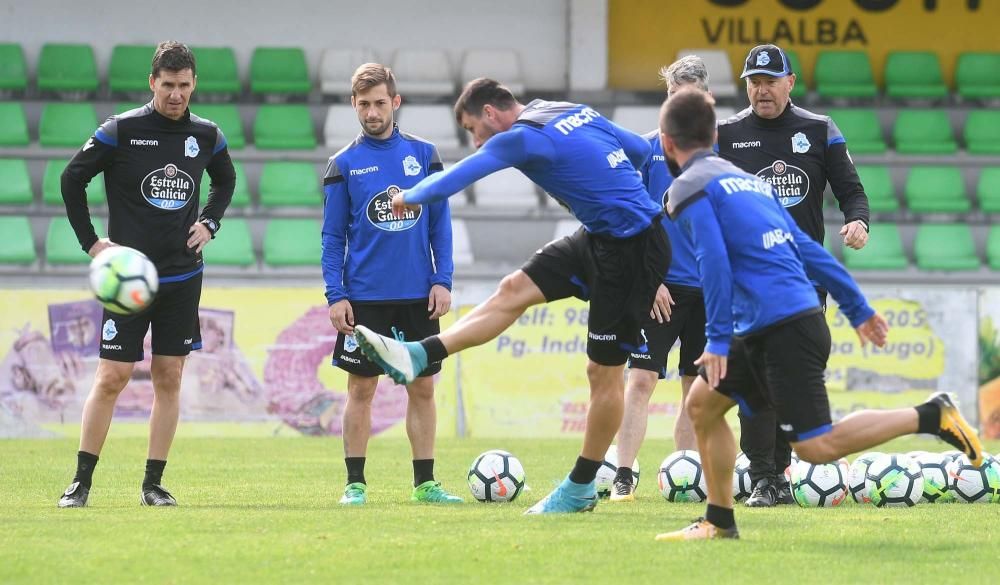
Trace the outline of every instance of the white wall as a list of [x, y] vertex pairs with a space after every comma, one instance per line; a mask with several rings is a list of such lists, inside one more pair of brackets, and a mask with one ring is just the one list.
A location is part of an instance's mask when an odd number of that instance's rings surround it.
[[568, 35], [569, 43], [569, 87], [575, 90], [600, 90], [606, 88], [608, 75], [608, 0], [574, 0], [571, 4]]
[[235, 48], [242, 75], [246, 75], [253, 46], [298, 46], [305, 49], [314, 75], [323, 48], [373, 47], [381, 60], [390, 61], [394, 50], [401, 47], [447, 48], [456, 71], [463, 50], [471, 48], [512, 48], [520, 52], [527, 88], [541, 90], [566, 89], [568, 60], [568, 0], [438, 0], [422, 2], [414, 0], [384, 0], [380, 2], [353, 2], [309, 0], [175, 0], [155, 3], [139, 0], [3, 0], [0, 4], [0, 40], [22, 43], [30, 70], [34, 70], [41, 45], [46, 41], [86, 42], [94, 46], [101, 75], [106, 75], [112, 45], [126, 43], [149, 44], [172, 37], [190, 45], [229, 46]]

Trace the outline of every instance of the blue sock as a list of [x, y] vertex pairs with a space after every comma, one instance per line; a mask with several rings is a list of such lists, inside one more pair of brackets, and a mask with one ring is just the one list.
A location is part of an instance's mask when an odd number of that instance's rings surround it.
[[423, 346], [418, 342], [404, 342], [407, 349], [410, 354], [414, 364], [414, 371], [418, 374], [422, 372], [427, 366], [428, 362], [427, 353]]

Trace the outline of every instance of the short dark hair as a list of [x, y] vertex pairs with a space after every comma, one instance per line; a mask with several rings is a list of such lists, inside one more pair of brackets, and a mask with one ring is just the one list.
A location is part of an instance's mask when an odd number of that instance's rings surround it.
[[358, 67], [352, 76], [351, 82], [352, 86], [352, 97], [356, 97], [359, 92], [368, 90], [381, 84], [385, 84], [388, 93], [390, 97], [395, 97], [397, 92], [395, 76], [390, 68], [384, 65], [376, 63], [365, 63]]
[[466, 84], [454, 107], [455, 118], [461, 124], [462, 115], [467, 114], [478, 117], [482, 115], [482, 111], [485, 105], [489, 104], [498, 109], [505, 111], [515, 106], [517, 101], [509, 89], [497, 81], [489, 78], [477, 78]]
[[151, 74], [154, 78], [158, 77], [161, 70], [177, 72], [187, 69], [191, 69], [192, 75], [196, 75], [195, 57], [189, 48], [184, 44], [177, 41], [164, 41], [159, 44], [154, 54], [151, 65]]
[[708, 93], [688, 84], [680, 89], [665, 101], [661, 109], [659, 123], [660, 131], [668, 136], [683, 150], [712, 147], [715, 138], [716, 120], [713, 99]]

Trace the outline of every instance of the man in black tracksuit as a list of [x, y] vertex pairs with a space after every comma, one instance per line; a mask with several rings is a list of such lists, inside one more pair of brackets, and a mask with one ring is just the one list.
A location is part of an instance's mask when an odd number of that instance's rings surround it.
[[[214, 123], [189, 113], [188, 102], [196, 84], [194, 56], [185, 45], [171, 41], [160, 44], [153, 58], [149, 80], [154, 99], [145, 106], [107, 119], [72, 159], [61, 177], [62, 194], [69, 219], [84, 252], [93, 257], [112, 245], [130, 246], [144, 253], [157, 267], [160, 287], [150, 308], [128, 315], [104, 312], [99, 363], [93, 387], [84, 406], [77, 470], [74, 480], [59, 501], [59, 507], [81, 507], [87, 504], [93, 471], [107, 435], [118, 396], [128, 382], [135, 362], [143, 360], [143, 339], [152, 326], [152, 375], [154, 397], [150, 419], [150, 440], [140, 502], [145, 505], [177, 505], [174, 497], [159, 484], [178, 422], [180, 382], [186, 355], [201, 346], [198, 312], [202, 281], [202, 249], [215, 236], [235, 188], [235, 173], [222, 132]], [[109, 210], [108, 239], [100, 239], [93, 228], [86, 200], [85, 186], [99, 173], [104, 174]], [[212, 181], [207, 203], [199, 215], [200, 181], [206, 170]]]
[[[869, 210], [868, 201], [840, 130], [829, 117], [815, 114], [793, 105], [789, 97], [795, 81], [786, 54], [776, 45], [761, 45], [752, 49], [747, 57], [741, 78], [747, 79], [747, 95], [752, 105], [728, 119], [718, 121], [718, 150], [720, 155], [745, 171], [756, 175], [772, 184], [779, 199], [804, 232], [820, 243], [824, 241], [823, 200], [825, 186], [829, 183], [844, 215], [845, 224], [840, 231], [846, 246], [861, 249], [868, 240]], [[755, 487], [746, 505], [754, 507], [792, 502], [791, 491], [782, 473], [789, 464], [791, 449], [782, 429], [778, 427], [774, 409], [746, 418], [741, 414], [741, 448], [751, 461], [751, 480]], [[816, 287], [825, 311], [826, 290]]]

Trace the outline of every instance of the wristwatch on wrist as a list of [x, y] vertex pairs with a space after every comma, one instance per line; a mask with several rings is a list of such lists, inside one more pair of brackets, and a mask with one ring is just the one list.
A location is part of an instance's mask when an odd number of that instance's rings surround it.
[[205, 217], [200, 219], [199, 223], [203, 224], [210, 232], [213, 240], [215, 238], [216, 234], [219, 229], [220, 225], [216, 220], [209, 218]]

